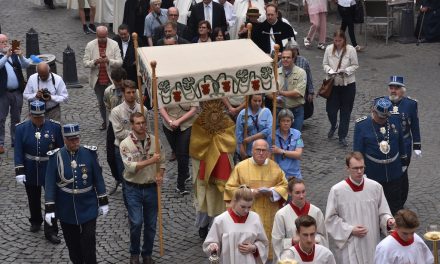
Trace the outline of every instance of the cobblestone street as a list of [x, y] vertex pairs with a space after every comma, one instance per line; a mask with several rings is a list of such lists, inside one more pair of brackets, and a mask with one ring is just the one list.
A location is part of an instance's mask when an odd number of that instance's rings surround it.
[[[315, 101], [315, 114], [304, 123], [303, 136], [305, 146], [302, 161], [302, 174], [308, 186], [308, 200], [325, 211], [329, 188], [346, 176], [344, 155], [352, 146], [354, 120], [368, 113], [372, 98], [387, 94], [387, 86], [390, 75], [404, 75], [408, 95], [418, 100], [421, 129], [423, 159], [413, 157], [409, 170], [410, 190], [406, 207], [415, 211], [419, 216], [421, 223], [418, 233], [423, 234], [427, 225], [434, 223], [440, 224], [440, 185], [439, 181], [440, 161], [440, 111], [437, 106], [440, 95], [440, 43], [400, 44], [393, 37], [386, 46], [384, 39], [374, 37], [372, 29], [368, 35], [368, 45], [363, 53], [358, 53], [360, 67], [356, 73], [357, 91], [348, 140], [350, 145], [347, 150], [339, 146], [337, 139], [327, 140], [329, 126], [325, 110], [325, 100], [319, 97]], [[62, 105], [62, 123], [79, 122], [82, 130], [81, 144], [96, 145], [108, 190], [115, 186], [106, 160], [105, 149], [106, 132], [98, 130], [101, 120], [94, 92], [88, 85], [88, 70], [82, 66], [85, 44], [96, 37], [92, 35], [84, 35], [76, 10], [67, 10], [61, 7], [52, 11], [42, 6], [36, 6], [30, 0], [0, 0], [0, 16], [1, 32], [8, 35], [9, 39], [19, 39], [24, 45], [26, 32], [32, 27], [39, 33], [40, 53], [56, 54], [58, 74], [62, 75], [62, 52], [69, 44], [76, 54], [78, 77], [84, 88], [69, 89], [69, 102]], [[0, 156], [0, 192], [2, 196], [0, 203], [0, 263], [69, 263], [68, 251], [60, 230], [61, 244], [54, 245], [45, 240], [43, 230], [36, 233], [29, 232], [29, 213], [25, 188], [15, 182], [13, 154], [10, 143], [8, 118], [6, 126], [6, 153]], [[195, 212], [192, 195], [181, 196], [175, 193], [177, 166], [176, 161], [168, 163], [162, 197], [165, 256], [159, 257], [159, 243], [155, 244], [153, 256], [157, 263], [207, 263], [207, 259], [201, 248], [202, 242], [194, 225]], [[97, 224], [97, 254], [99, 263], [129, 263], [129, 232], [127, 214], [120, 187], [115, 194], [109, 197], [110, 213], [105, 217], [99, 217]], [[303, 17], [299, 25], [295, 19], [289, 19], [298, 34], [297, 39], [301, 47], [300, 54], [309, 59], [312, 69], [314, 84], [317, 91], [324, 76], [322, 66], [323, 51], [313, 48], [306, 50], [302, 42], [309, 28], [308, 18]], [[329, 38], [340, 24], [333, 12], [329, 17], [328, 32]], [[362, 45], [365, 39], [356, 26], [357, 41]], [[161, 139], [169, 155], [169, 146], [161, 131]], [[28, 109], [24, 106], [22, 116], [24, 120]], [[286, 16], [296, 18], [293, 13]], [[176, 59], [176, 63], [187, 63]], [[158, 243], [158, 231], [156, 237]]]

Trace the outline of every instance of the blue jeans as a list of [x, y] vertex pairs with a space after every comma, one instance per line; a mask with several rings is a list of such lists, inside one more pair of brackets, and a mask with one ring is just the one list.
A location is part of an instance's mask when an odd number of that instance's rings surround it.
[[[137, 255], [141, 254], [143, 257], [152, 255], [154, 240], [156, 232], [156, 223], [158, 207], [157, 206], [157, 190], [156, 186], [146, 187], [148, 188], [142, 188], [126, 184], [125, 187], [125, 192], [126, 204], [130, 226], [130, 255]], [[140, 250], [140, 241], [142, 226], [144, 224], [144, 238], [142, 248], [142, 253]]]
[[302, 105], [294, 108], [290, 108], [294, 116], [294, 121], [291, 127], [301, 132], [304, 121], [304, 106]]

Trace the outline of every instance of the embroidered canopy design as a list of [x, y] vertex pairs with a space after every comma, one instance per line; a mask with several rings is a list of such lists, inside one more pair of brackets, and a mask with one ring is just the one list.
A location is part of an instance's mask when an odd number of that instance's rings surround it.
[[226, 41], [166, 46], [145, 47], [138, 50], [140, 73], [151, 92], [152, 69], [150, 64], [153, 60], [157, 62], [156, 72], [158, 87], [158, 100], [159, 108], [163, 106], [188, 102], [203, 101], [238, 95], [248, 95], [252, 94], [274, 92], [276, 88], [274, 75], [272, 67], [272, 59], [258, 48], [250, 39]]

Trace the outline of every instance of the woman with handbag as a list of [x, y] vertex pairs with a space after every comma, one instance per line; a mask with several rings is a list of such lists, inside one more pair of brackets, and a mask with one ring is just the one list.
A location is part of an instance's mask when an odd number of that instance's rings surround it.
[[326, 102], [326, 110], [331, 127], [328, 133], [328, 137], [329, 139], [333, 137], [335, 132], [338, 127], [337, 116], [339, 111], [339, 130], [338, 128], [339, 143], [346, 148], [348, 145], [346, 139], [348, 132], [351, 112], [352, 112], [356, 91], [355, 72], [359, 66], [357, 56], [356, 49], [352, 46], [346, 43], [346, 38], [345, 33], [341, 30], [337, 30], [334, 34], [333, 39], [333, 43], [326, 48], [323, 60], [323, 66], [324, 70], [327, 75], [326, 80], [334, 78], [332, 91]]

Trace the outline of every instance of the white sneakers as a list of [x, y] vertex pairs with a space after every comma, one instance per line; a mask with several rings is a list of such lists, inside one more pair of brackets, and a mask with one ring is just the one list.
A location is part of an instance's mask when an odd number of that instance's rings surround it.
[[[306, 37], [305, 39], [304, 37], [304, 45], [306, 48], [310, 48], [312, 45], [310, 40]], [[319, 43], [317, 46], [318, 49], [321, 50], [325, 50], [326, 47], [324, 43]]]
[[311, 45], [310, 41], [306, 38], [304, 38], [304, 44], [306, 48], [312, 47], [311, 46]]

